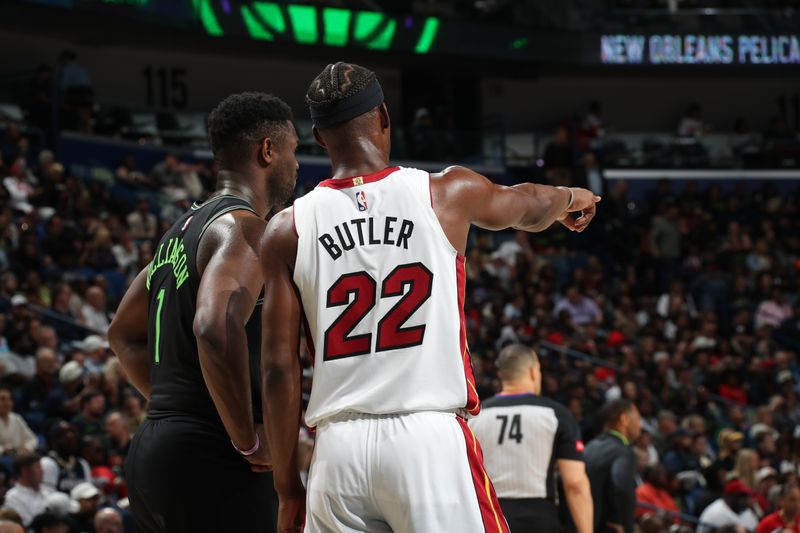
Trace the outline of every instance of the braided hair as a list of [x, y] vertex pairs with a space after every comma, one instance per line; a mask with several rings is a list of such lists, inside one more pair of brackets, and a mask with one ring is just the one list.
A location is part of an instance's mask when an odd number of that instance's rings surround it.
[[342, 62], [326, 65], [322, 71], [311, 83], [305, 97], [306, 104], [310, 106], [331, 105], [356, 94], [373, 82], [376, 78], [375, 73], [367, 68], [354, 64]]

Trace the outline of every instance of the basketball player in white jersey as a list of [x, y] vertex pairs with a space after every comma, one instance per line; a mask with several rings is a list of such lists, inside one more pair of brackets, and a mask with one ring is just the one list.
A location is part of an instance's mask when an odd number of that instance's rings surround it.
[[[509, 531], [483, 463], [480, 448], [464, 419], [480, 410], [467, 347], [463, 310], [467, 235], [472, 224], [495, 230], [510, 228], [540, 232], [558, 220], [573, 231], [582, 231], [593, 218], [598, 197], [589, 191], [525, 184], [505, 188], [464, 167], [452, 167], [438, 174], [389, 165], [390, 125], [382, 90], [373, 72], [353, 64], [328, 65], [312, 83], [307, 94], [316, 141], [330, 153], [334, 175], [270, 221], [260, 247], [267, 301], [263, 315], [263, 360], [265, 423], [273, 456], [275, 485], [280, 498], [279, 531], [298, 531], [305, 516], [305, 532], [505, 532]], [[299, 328], [302, 318], [316, 367], [305, 422], [316, 429], [316, 446], [309, 475], [307, 501], [297, 468], [297, 438], [301, 411], [300, 370], [298, 359]]]

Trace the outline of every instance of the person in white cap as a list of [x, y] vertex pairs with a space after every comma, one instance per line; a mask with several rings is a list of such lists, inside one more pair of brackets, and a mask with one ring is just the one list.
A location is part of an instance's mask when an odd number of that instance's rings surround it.
[[86, 368], [90, 374], [99, 374], [103, 372], [104, 365], [108, 359], [109, 342], [99, 335], [89, 335], [79, 345], [80, 350], [86, 355], [87, 359], [85, 363]]
[[78, 531], [91, 531], [93, 528], [94, 517], [99, 508], [100, 500], [100, 491], [90, 482], [82, 482], [77, 485], [69, 492], [72, 499], [77, 501], [79, 505], [79, 510], [75, 515], [75, 520], [78, 526]]
[[59, 491], [57, 491], [50, 494], [46, 497], [46, 509], [50, 512], [63, 517], [74, 514], [77, 514], [80, 510], [80, 504], [69, 495]]
[[761, 511], [759, 516], [763, 516], [774, 509], [773, 504], [769, 497], [773, 487], [778, 483], [778, 475], [776, 470], [768, 465], [759, 469], [755, 475], [755, 490], [754, 499]]

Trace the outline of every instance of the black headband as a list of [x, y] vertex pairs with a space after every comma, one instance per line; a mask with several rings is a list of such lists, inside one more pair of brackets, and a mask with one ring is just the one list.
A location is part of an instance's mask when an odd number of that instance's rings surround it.
[[375, 108], [384, 101], [384, 95], [379, 82], [375, 79], [363, 89], [349, 97], [333, 103], [309, 104], [310, 113], [313, 124], [320, 129], [346, 122]]

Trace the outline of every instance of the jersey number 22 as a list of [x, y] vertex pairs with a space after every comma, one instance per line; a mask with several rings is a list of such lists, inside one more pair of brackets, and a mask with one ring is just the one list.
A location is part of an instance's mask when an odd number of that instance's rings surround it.
[[[378, 323], [375, 347], [376, 352], [406, 348], [422, 344], [425, 332], [426, 325], [403, 327], [404, 323], [431, 297], [433, 273], [420, 262], [399, 265], [384, 279], [381, 288], [380, 298], [402, 296]], [[358, 324], [374, 308], [377, 298], [377, 283], [371, 275], [363, 271], [343, 275], [328, 289], [326, 304], [328, 308], [347, 306], [344, 310], [324, 333], [324, 361], [372, 353], [373, 333], [350, 335]], [[350, 294], [355, 294], [351, 303]]]

